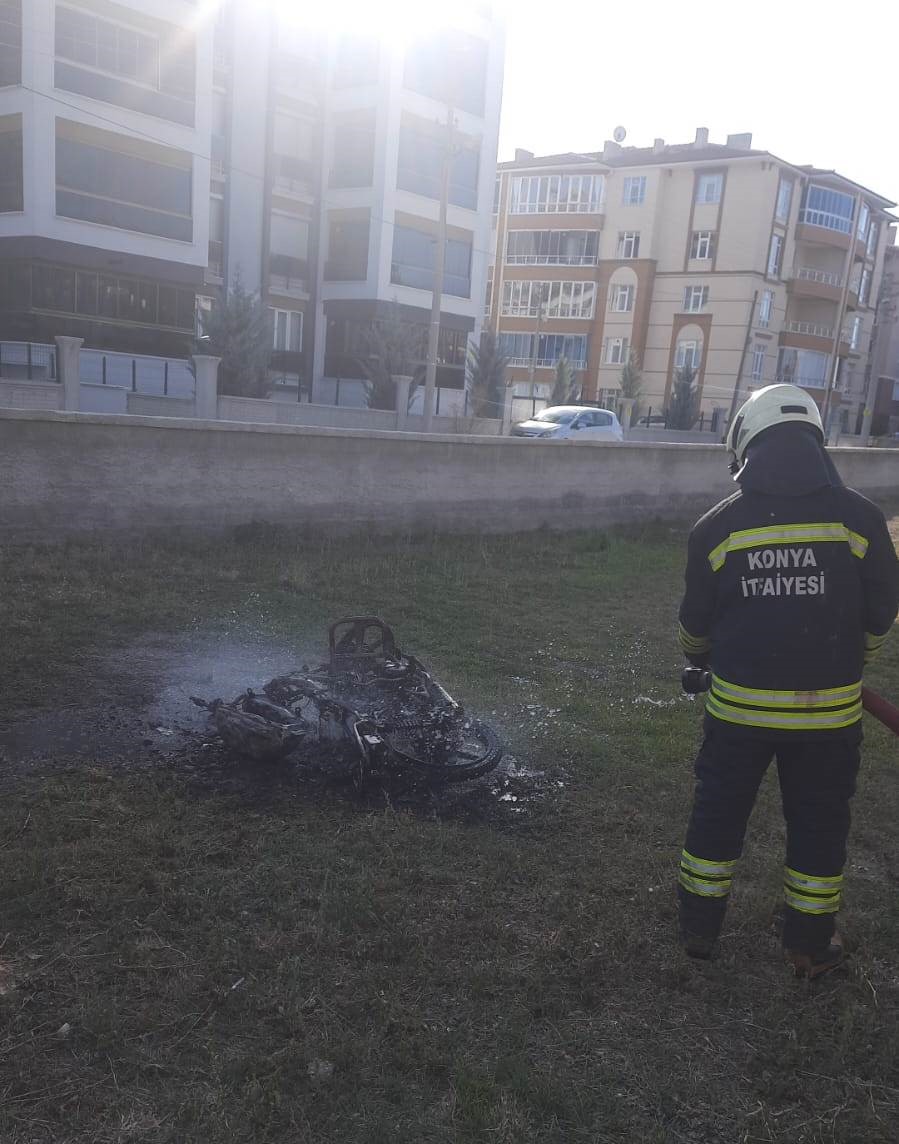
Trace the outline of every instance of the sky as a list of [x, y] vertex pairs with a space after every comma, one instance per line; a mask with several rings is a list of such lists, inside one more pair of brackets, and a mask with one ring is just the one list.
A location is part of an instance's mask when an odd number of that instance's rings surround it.
[[711, 142], [724, 142], [728, 133], [753, 132], [753, 145], [794, 163], [831, 168], [892, 200], [899, 200], [899, 90], [896, 85], [897, 23], [876, 5], [791, 0], [678, 4], [656, 0], [506, 0], [506, 62], [499, 158], [512, 159], [517, 146], [539, 153], [598, 150], [619, 124], [627, 130], [625, 145], [649, 146], [657, 136], [671, 143], [691, 141], [698, 126], [709, 127]]

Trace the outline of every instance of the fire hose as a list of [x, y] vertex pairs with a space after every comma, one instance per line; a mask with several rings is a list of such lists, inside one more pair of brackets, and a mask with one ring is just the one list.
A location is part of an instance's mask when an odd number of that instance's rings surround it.
[[[897, 736], [899, 736], [899, 708], [868, 687], [862, 687], [861, 695], [863, 708]], [[682, 676], [682, 687], [687, 694], [697, 695], [708, 691], [711, 685], [711, 673], [708, 669], [690, 666], [684, 669]]]

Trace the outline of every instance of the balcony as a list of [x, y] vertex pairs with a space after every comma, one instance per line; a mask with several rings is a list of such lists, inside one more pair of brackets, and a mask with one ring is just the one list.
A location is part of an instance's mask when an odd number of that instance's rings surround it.
[[[544, 358], [533, 359], [522, 357], [513, 357], [508, 359], [509, 366], [529, 369], [532, 365], [538, 369], [556, 369], [558, 362], [558, 357], [552, 359]], [[586, 368], [587, 364], [586, 359], [571, 359], [568, 364], [574, 370], [581, 370]]]
[[851, 219], [825, 211], [807, 208], [803, 208], [799, 213], [799, 219], [796, 229], [796, 242], [834, 246], [842, 250], [849, 250], [853, 244], [854, 223]]
[[816, 322], [795, 320], [786, 322], [778, 340], [782, 346], [799, 349], [806, 349], [826, 353], [832, 353], [835, 328]]
[[308, 266], [306, 260], [282, 254], [271, 254], [269, 264], [268, 289], [270, 293], [293, 297], [306, 296], [308, 292], [307, 278], [308, 272]]
[[513, 266], [595, 266], [598, 262], [598, 256], [594, 254], [575, 254], [539, 255], [507, 254], [505, 260], [506, 265]]
[[821, 270], [814, 268], [802, 266], [795, 268], [788, 284], [788, 289], [792, 294], [804, 297], [815, 298], [839, 302], [842, 296], [843, 276], [839, 273]]

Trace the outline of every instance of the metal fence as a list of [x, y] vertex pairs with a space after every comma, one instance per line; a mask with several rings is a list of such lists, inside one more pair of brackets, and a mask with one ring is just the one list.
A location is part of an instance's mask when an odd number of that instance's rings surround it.
[[0, 378], [12, 380], [45, 381], [58, 381], [55, 346], [26, 342], [0, 341]]
[[195, 388], [193, 375], [187, 360], [160, 358], [144, 355], [129, 355], [121, 353], [82, 349], [80, 356], [80, 382], [125, 387], [133, 392], [151, 396], [193, 397]]

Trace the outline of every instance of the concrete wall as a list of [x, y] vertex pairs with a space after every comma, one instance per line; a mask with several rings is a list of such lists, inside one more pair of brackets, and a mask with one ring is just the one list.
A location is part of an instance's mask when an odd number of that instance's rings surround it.
[[62, 408], [64, 395], [61, 384], [24, 381], [20, 383], [8, 380], [0, 380], [0, 408], [4, 407], [16, 409], [42, 409], [51, 410]]
[[[560, 529], [600, 526], [623, 519], [692, 517], [732, 490], [723, 446], [618, 444], [534, 441], [503, 437], [463, 437], [52, 412], [0, 410], [0, 540], [40, 542], [68, 535], [168, 529], [213, 532], [257, 520], [343, 531], [370, 529], [387, 532], [419, 528], [498, 532], [550, 527]], [[837, 450], [834, 455], [847, 482], [875, 497], [894, 495], [899, 483], [899, 453], [883, 450]]]

